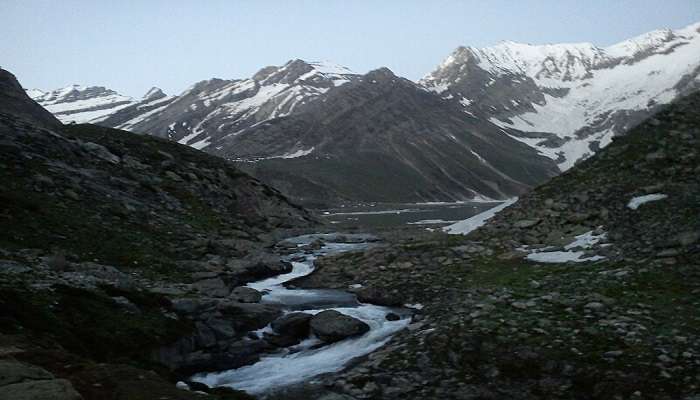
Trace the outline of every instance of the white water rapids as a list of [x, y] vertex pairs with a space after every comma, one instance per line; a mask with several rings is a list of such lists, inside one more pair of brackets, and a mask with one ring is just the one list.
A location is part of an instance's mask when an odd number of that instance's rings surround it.
[[[360, 250], [368, 247], [368, 243], [336, 243], [332, 241], [335, 235], [307, 235], [286, 240], [301, 247], [319, 238], [327, 241], [323, 247], [312, 254], [306, 254], [302, 251], [289, 255], [286, 259], [304, 260], [292, 263], [294, 269], [289, 273], [248, 284], [248, 286], [264, 293], [262, 302], [282, 304], [287, 312], [300, 311], [311, 314], [326, 310], [332, 309], [364, 321], [371, 329], [363, 335], [320, 347], [321, 341], [312, 336], [295, 346], [290, 347], [280, 352], [263, 356], [254, 364], [235, 369], [211, 373], [198, 374], [192, 377], [193, 381], [203, 383], [211, 387], [226, 386], [253, 394], [258, 394], [289, 385], [300, 383], [320, 374], [340, 371], [352, 359], [368, 354], [385, 344], [393, 334], [405, 328], [410, 322], [410, 315], [391, 308], [359, 303], [353, 294], [341, 290], [323, 289], [286, 289], [283, 284], [293, 279], [310, 274], [314, 268], [313, 260], [318, 256]], [[386, 321], [386, 314], [393, 311], [402, 316], [400, 320], [394, 321]], [[273, 332], [269, 326], [259, 331]], [[355, 235], [343, 235], [347, 238]]]

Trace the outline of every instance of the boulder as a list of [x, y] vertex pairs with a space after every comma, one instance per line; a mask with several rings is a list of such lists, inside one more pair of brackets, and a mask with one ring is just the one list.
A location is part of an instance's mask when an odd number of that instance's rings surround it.
[[28, 364], [6, 360], [0, 360], [0, 386], [3, 386], [22, 382], [28, 380], [46, 380], [53, 379], [53, 375], [47, 371], [41, 368]]
[[290, 336], [296, 338], [304, 338], [308, 336], [310, 327], [310, 321], [313, 316], [306, 313], [296, 312], [294, 313], [290, 313], [283, 316], [272, 322], [271, 326], [274, 331], [283, 336]]
[[385, 319], [388, 321], [395, 321], [400, 320], [400, 316], [392, 312], [386, 314]]
[[196, 282], [192, 285], [195, 289], [209, 296], [216, 297], [225, 297], [230, 294], [231, 290], [228, 286], [222, 279], [217, 277], [217, 278], [204, 279]]
[[355, 291], [357, 298], [360, 302], [390, 307], [397, 307], [403, 304], [402, 300], [396, 295], [384, 289], [369, 287], [361, 288]]
[[341, 313], [334, 310], [326, 310], [315, 315], [311, 318], [310, 325], [312, 332], [323, 341], [330, 343], [339, 341], [346, 338], [366, 333], [371, 328], [366, 323], [360, 320]]
[[257, 303], [261, 301], [262, 295], [259, 291], [248, 287], [241, 286], [234, 288], [230, 296], [235, 300], [242, 303]]
[[282, 314], [279, 306], [267, 304], [228, 302], [221, 302], [218, 307], [219, 311], [225, 316], [230, 318], [233, 323], [234, 329], [240, 332], [260, 329], [276, 319]]
[[62, 379], [54, 379], [50, 380], [44, 380], [30, 381], [8, 385], [0, 387], [0, 399], [25, 400], [82, 400], [82, 397], [75, 390], [69, 381]]

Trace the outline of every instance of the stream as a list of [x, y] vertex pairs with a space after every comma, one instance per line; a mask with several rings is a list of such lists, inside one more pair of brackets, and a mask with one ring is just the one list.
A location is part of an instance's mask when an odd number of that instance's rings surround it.
[[[313, 335], [296, 345], [277, 353], [262, 356], [259, 362], [239, 368], [212, 373], [204, 373], [193, 376], [192, 380], [212, 387], [225, 386], [255, 394], [259, 394], [306, 381], [315, 376], [342, 370], [351, 360], [368, 354], [385, 344], [392, 335], [403, 329], [410, 323], [411, 315], [405, 310], [359, 303], [354, 294], [342, 290], [328, 289], [303, 289], [285, 288], [284, 283], [311, 273], [314, 268], [314, 260], [319, 256], [367, 249], [374, 244], [368, 242], [374, 238], [369, 235], [350, 234], [342, 235], [343, 243], [333, 242], [342, 236], [335, 234], [314, 234], [285, 239], [301, 248], [319, 239], [324, 240], [324, 246], [308, 255], [304, 250], [282, 257], [292, 263], [293, 268], [291, 272], [248, 284], [247, 286], [263, 292], [262, 303], [283, 304], [285, 313], [301, 311], [311, 314], [332, 309], [364, 321], [371, 327], [366, 334], [319, 347], [323, 343]], [[399, 314], [401, 319], [394, 321], [385, 320], [388, 312]], [[256, 333], [273, 332], [269, 325]]]

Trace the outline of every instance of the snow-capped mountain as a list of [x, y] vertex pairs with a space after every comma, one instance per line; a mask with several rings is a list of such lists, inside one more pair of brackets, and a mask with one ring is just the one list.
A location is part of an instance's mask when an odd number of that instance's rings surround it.
[[700, 87], [700, 24], [694, 24], [683, 29], [654, 31], [608, 47], [597, 47], [589, 43], [540, 45], [505, 42], [485, 48], [459, 47], [434, 71], [420, 81], [422, 85], [463, 106], [465, 112], [476, 117], [489, 119], [513, 137], [536, 148], [540, 153], [555, 160], [562, 170], [568, 169], [577, 161], [590, 155], [655, 111], [658, 107]]
[[85, 87], [78, 85], [72, 85], [48, 92], [44, 92], [38, 89], [30, 89], [26, 91], [31, 98], [53, 114], [63, 123], [75, 122], [80, 123], [89, 122], [93, 123], [98, 122], [105, 117], [135, 102], [131, 97], [125, 96], [104, 87], [98, 86]]
[[320, 101], [312, 102], [302, 110], [284, 117], [271, 119], [223, 140], [214, 148], [208, 150], [229, 159], [238, 160], [241, 167], [300, 202], [315, 204], [332, 204], [341, 201], [418, 202], [425, 201], [447, 201], [511, 197], [519, 194], [555, 175], [558, 171], [555, 163], [532, 148], [500, 132], [500, 128], [487, 120], [466, 118], [461, 107], [410, 81], [396, 76], [388, 69], [380, 68], [326, 93]]
[[359, 77], [347, 68], [324, 62], [307, 62], [300, 60], [292, 60], [282, 66], [265, 67], [248, 79], [231, 80], [213, 79], [198, 82], [178, 96], [172, 97], [162, 96], [154, 100], [130, 105], [98, 122], [103, 125], [166, 138], [201, 149], [220, 147], [230, 138], [239, 135], [257, 124], [297, 112], [331, 89], [353, 80]]

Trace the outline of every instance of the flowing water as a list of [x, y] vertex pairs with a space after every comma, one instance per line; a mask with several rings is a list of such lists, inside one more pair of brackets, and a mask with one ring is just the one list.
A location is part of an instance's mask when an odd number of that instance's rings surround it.
[[[311, 254], [300, 251], [284, 258], [292, 261], [293, 270], [289, 273], [248, 284], [248, 286], [264, 293], [262, 303], [283, 304], [286, 312], [301, 311], [312, 314], [331, 309], [362, 320], [370, 326], [370, 330], [363, 335], [320, 347], [321, 341], [313, 336], [292, 347], [278, 353], [263, 356], [257, 363], [236, 369], [195, 375], [192, 380], [212, 386], [227, 386], [254, 394], [259, 394], [286, 386], [300, 383], [320, 374], [340, 371], [352, 359], [368, 354], [385, 344], [391, 336], [407, 326], [410, 321], [410, 315], [404, 310], [359, 303], [353, 294], [341, 290], [323, 289], [288, 289], [282, 284], [296, 278], [310, 274], [314, 268], [314, 259], [319, 256], [362, 250], [372, 245], [366, 241], [372, 238], [366, 235], [342, 235], [345, 239], [354, 243], [342, 243], [334, 242], [340, 235], [328, 234], [302, 236], [286, 240], [300, 247], [319, 239], [325, 240], [325, 246]], [[386, 314], [393, 311], [402, 317], [396, 321], [386, 321]], [[269, 326], [257, 332], [273, 332]]]

